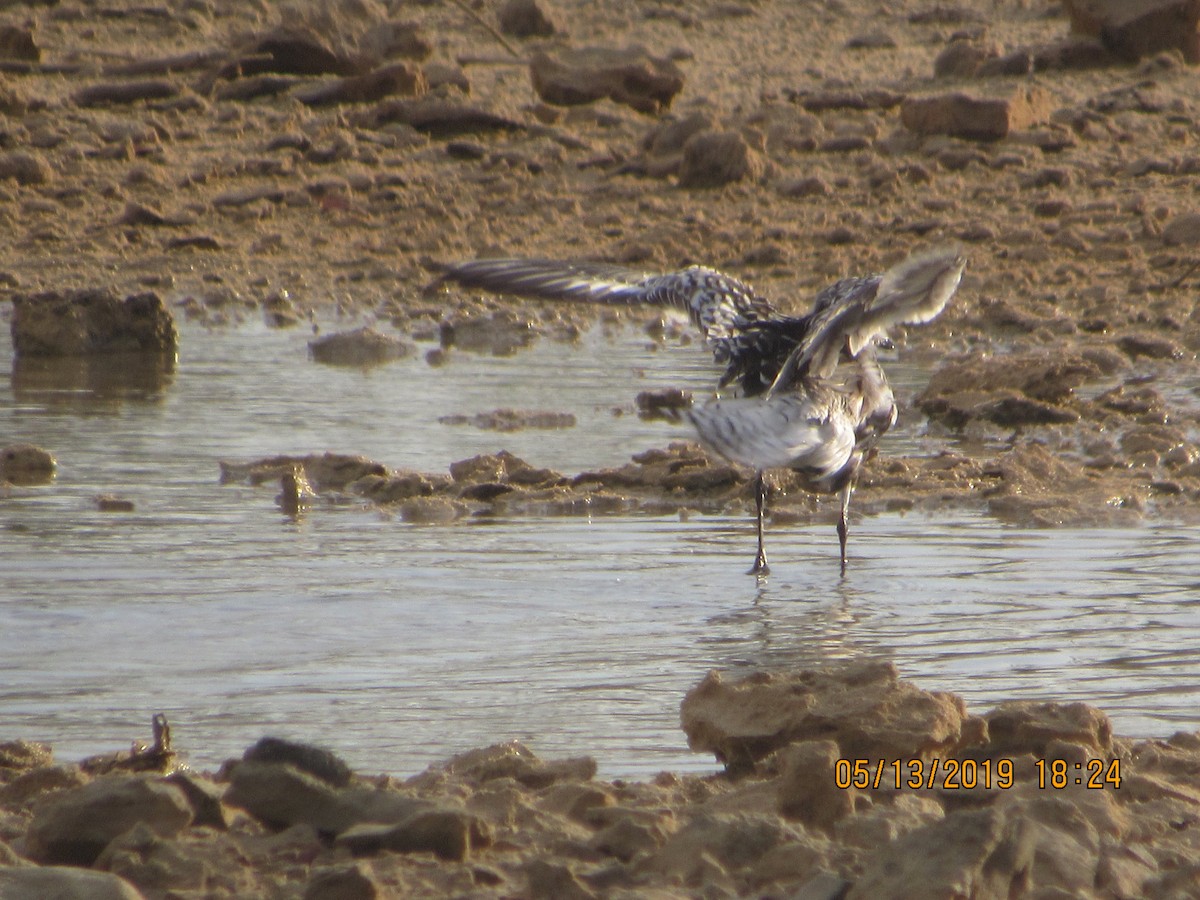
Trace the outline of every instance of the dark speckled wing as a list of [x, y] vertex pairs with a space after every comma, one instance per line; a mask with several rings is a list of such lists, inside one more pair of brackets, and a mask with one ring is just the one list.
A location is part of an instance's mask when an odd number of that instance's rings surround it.
[[756, 324], [778, 318], [771, 304], [739, 280], [697, 265], [674, 273], [655, 275], [604, 263], [570, 262], [541, 259], [481, 259], [448, 266], [438, 281], [454, 281], [465, 286], [528, 297], [608, 303], [642, 303], [683, 309], [702, 332], [718, 363], [727, 363], [745, 353], [748, 342], [747, 334]]

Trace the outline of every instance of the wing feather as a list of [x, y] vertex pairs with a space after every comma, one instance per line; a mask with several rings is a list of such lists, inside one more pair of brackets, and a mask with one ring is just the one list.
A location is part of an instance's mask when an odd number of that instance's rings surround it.
[[718, 363], [733, 359], [741, 352], [745, 334], [753, 325], [778, 317], [770, 303], [742, 281], [705, 267], [694, 266], [668, 274], [653, 275], [611, 264], [537, 259], [500, 258], [475, 260], [447, 266], [433, 286], [449, 281], [476, 288], [534, 298], [609, 303], [639, 303], [678, 308], [685, 312], [702, 332]]
[[880, 276], [841, 280], [818, 296], [809, 329], [783, 366], [772, 387], [772, 391], [784, 389], [803, 376], [829, 377], [839, 361], [843, 348], [854, 357], [867, 345], [896, 325], [922, 324], [936, 318], [957, 290], [967, 260], [960, 247], [952, 245], [909, 257]]

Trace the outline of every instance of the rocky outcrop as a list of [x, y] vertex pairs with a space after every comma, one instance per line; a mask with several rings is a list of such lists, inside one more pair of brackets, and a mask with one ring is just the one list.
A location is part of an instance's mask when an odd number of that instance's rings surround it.
[[729, 683], [713, 672], [686, 696], [681, 707], [682, 725], [692, 749], [711, 752], [733, 770], [744, 769], [784, 746], [810, 740], [833, 740], [844, 757], [919, 758], [951, 753], [982, 739], [982, 722], [968, 715], [960, 699], [950, 694], [926, 693], [899, 679], [895, 666], [888, 663], [860, 663], [826, 670], [781, 674], [761, 674]]
[[175, 355], [179, 341], [173, 317], [159, 296], [151, 291], [122, 298], [112, 289], [88, 289], [75, 291], [14, 295], [11, 328], [14, 350], [18, 356], [73, 356], [122, 352], [167, 355]]

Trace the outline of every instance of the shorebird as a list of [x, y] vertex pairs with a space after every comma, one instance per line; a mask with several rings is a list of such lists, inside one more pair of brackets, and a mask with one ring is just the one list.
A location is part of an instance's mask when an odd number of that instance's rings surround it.
[[467, 287], [536, 298], [673, 306], [684, 309], [703, 333], [717, 363], [725, 366], [713, 399], [685, 411], [703, 444], [730, 461], [755, 469], [757, 552], [750, 574], [765, 575], [769, 570], [764, 549], [765, 469], [788, 468], [798, 473], [808, 491], [839, 494], [841, 508], [837, 527], [842, 575], [846, 569], [847, 519], [850, 499], [864, 462], [874, 455], [879, 439], [896, 421], [895, 399], [874, 352], [893, 326], [927, 323], [940, 313], [957, 289], [966, 261], [960, 248], [952, 245], [909, 257], [883, 274], [841, 279], [816, 294], [810, 311], [801, 316], [784, 315], [743, 281], [699, 265], [666, 274], [650, 274], [610, 264], [509, 258], [475, 260], [447, 266], [433, 286], [453, 281]]

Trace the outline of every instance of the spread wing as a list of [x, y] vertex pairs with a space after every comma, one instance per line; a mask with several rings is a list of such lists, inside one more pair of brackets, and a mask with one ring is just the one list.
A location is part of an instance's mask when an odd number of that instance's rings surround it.
[[778, 317], [771, 304], [741, 281], [711, 269], [695, 266], [669, 274], [655, 275], [604, 263], [504, 258], [475, 260], [447, 266], [434, 285], [452, 280], [465, 286], [535, 298], [574, 300], [591, 302], [659, 305], [683, 309], [702, 332], [718, 363], [723, 363], [738, 356], [743, 337], [754, 324]]
[[849, 459], [856, 442], [854, 424], [841, 395], [831, 389], [808, 393], [790, 393], [764, 397], [738, 398], [717, 400], [689, 409], [687, 413], [703, 443], [728, 460], [757, 469], [788, 467], [808, 470], [818, 477], [838, 471]]
[[899, 324], [913, 325], [930, 321], [942, 311], [957, 289], [967, 259], [959, 246], [949, 246], [909, 257], [880, 276], [844, 279], [823, 290], [816, 299], [808, 330], [792, 352], [772, 386], [772, 391], [784, 389], [806, 375], [828, 377], [836, 366], [844, 348], [852, 358], [866, 346]]

